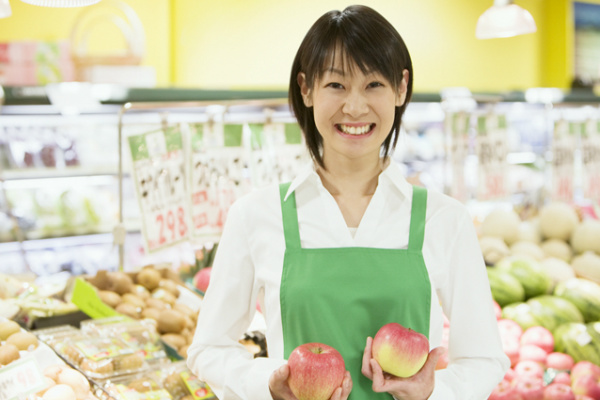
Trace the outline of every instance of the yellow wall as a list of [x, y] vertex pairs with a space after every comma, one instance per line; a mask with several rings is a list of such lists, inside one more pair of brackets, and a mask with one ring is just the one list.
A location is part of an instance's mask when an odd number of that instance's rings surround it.
[[[156, 67], [159, 86], [169, 86], [230, 89], [283, 89], [287, 87], [289, 68], [297, 47], [311, 24], [327, 10], [343, 8], [356, 2], [335, 0], [125, 0], [138, 14], [144, 26], [147, 39], [147, 49], [143, 64]], [[518, 4], [531, 12], [538, 26], [538, 33], [504, 39], [477, 40], [474, 35], [477, 19], [494, 0], [363, 0], [362, 4], [369, 5], [382, 13], [396, 26], [409, 46], [415, 69], [415, 91], [436, 92], [447, 86], [467, 86], [473, 91], [500, 91], [521, 90], [535, 86], [568, 87], [572, 70], [572, 49], [571, 0], [516, 0]], [[11, 0], [13, 17], [0, 20], [0, 42], [25, 39], [54, 40], [67, 38], [78, 15], [83, 9], [53, 9], [27, 5], [19, 0]], [[111, 47], [124, 48], [123, 40], [113, 27], [103, 24], [94, 30], [89, 42], [91, 51], [103, 51]]]

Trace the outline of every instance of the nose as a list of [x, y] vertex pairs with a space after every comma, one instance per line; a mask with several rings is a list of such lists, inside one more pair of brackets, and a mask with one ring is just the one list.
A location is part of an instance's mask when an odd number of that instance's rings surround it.
[[358, 117], [367, 113], [369, 109], [368, 102], [365, 94], [357, 90], [349, 92], [344, 100], [342, 111], [346, 114], [352, 117]]

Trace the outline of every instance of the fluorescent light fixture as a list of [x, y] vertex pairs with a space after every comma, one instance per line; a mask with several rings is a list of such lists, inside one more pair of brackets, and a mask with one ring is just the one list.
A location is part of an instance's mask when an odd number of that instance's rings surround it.
[[476, 28], [476, 37], [479, 39], [503, 38], [536, 32], [537, 28], [534, 20], [531, 14], [526, 10], [513, 3], [513, 0], [494, 0], [493, 6], [488, 9], [479, 17]]
[[0, 18], [4, 18], [9, 17], [13, 14], [12, 13], [10, 5], [9, 0], [0, 0]]
[[26, 3], [32, 5], [48, 7], [62, 8], [73, 7], [79, 7], [92, 5], [97, 3], [102, 0], [20, 0]]

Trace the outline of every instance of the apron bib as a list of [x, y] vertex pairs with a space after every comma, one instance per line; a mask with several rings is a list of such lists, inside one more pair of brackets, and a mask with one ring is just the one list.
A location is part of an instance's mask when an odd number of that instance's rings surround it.
[[336, 348], [342, 355], [353, 380], [353, 387], [349, 400], [393, 399], [390, 394], [372, 392], [372, 381], [361, 374], [362, 358], [367, 336], [374, 337], [380, 327], [391, 322], [397, 322], [429, 337], [431, 286], [421, 251], [423, 242], [427, 193], [423, 188], [414, 186], [408, 249], [386, 249], [361, 247], [305, 249], [301, 247], [294, 192], [284, 201], [290, 183], [280, 185], [283, 223], [286, 246], [280, 289], [280, 299], [285, 359], [299, 345], [310, 342], [320, 342]]

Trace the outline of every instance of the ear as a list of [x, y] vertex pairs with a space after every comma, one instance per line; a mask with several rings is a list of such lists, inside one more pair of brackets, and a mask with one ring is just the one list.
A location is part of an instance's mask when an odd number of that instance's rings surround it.
[[401, 106], [405, 103], [407, 92], [408, 83], [409, 77], [409, 72], [406, 68], [403, 71], [403, 77], [400, 84], [398, 88], [398, 94], [396, 98], [396, 106]]
[[307, 85], [305, 73], [301, 72], [300, 72], [297, 77], [297, 82], [300, 87], [300, 89], [303, 99], [304, 103], [306, 107], [312, 107], [311, 89]]

